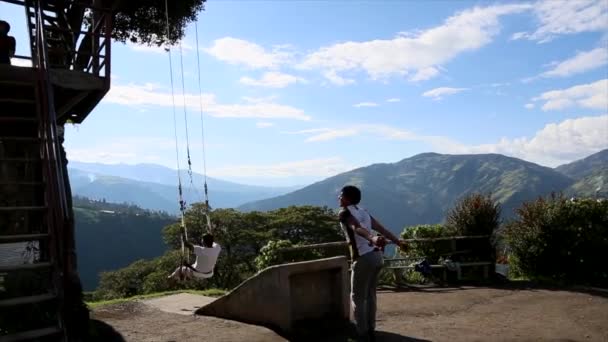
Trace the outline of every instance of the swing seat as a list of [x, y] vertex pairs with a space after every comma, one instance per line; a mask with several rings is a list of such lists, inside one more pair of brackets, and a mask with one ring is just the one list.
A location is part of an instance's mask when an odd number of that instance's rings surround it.
[[[216, 264], [221, 248], [218, 244], [214, 242], [213, 247], [209, 248], [198, 246], [194, 246], [194, 253], [197, 257], [195, 264], [191, 266], [184, 262], [168, 277], [171, 279], [176, 279], [180, 281], [183, 281], [196, 278], [197, 279], [208, 279], [213, 277]], [[200, 270], [210, 270], [206, 272]]]

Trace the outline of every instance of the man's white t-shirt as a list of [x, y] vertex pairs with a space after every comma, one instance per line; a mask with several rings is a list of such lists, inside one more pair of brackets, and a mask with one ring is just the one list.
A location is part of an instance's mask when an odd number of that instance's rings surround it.
[[351, 215], [358, 221], [360, 225], [371, 233], [372, 233], [372, 219], [369, 213], [364, 209], [358, 205], [350, 205], [342, 210], [340, 214], [341, 224], [342, 228], [346, 231], [349, 242], [353, 248], [356, 247], [356, 253], [355, 257], [361, 256], [373, 251], [375, 247], [369, 243], [369, 241], [353, 231], [346, 223], [346, 218]]
[[217, 243], [213, 243], [213, 246], [210, 248], [202, 246], [194, 245], [193, 251], [196, 256], [196, 260], [193, 266], [197, 271], [199, 273], [195, 273], [195, 276], [203, 278], [209, 278], [213, 276], [214, 269], [217, 261], [218, 256], [221, 250], [221, 248]]

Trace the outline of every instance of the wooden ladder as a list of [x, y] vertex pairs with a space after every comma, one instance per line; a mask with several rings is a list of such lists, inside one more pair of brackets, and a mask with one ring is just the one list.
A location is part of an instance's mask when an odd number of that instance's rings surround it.
[[53, 197], [49, 192], [49, 168], [53, 168], [46, 152], [46, 135], [42, 133], [45, 128], [40, 111], [44, 109], [40, 105], [43, 88], [39, 81], [0, 80], [0, 166], [0, 342], [31, 340], [41, 340], [66, 341], [62, 311], [63, 295], [60, 246], [61, 237], [56, 230], [53, 217], [56, 203], [51, 203]]

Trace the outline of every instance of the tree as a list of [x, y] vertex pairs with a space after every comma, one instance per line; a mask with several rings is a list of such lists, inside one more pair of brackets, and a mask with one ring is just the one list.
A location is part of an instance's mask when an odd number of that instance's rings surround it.
[[[167, 42], [173, 44], [185, 36], [185, 29], [187, 25], [197, 19], [197, 14], [204, 9], [205, 0], [182, 0], [178, 1], [152, 0], [114, 0], [113, 5], [115, 10], [114, 19], [114, 24], [112, 35], [117, 41], [160, 45]], [[170, 30], [169, 36], [166, 35], [166, 19], [165, 2], [168, 6], [168, 10]]]
[[499, 204], [488, 195], [474, 193], [466, 196], [457, 202], [453, 208], [449, 212], [446, 218], [446, 226], [460, 235], [491, 235], [500, 225], [501, 208]]
[[[93, 51], [93, 36], [94, 30], [100, 28], [111, 31], [112, 38], [120, 42], [130, 42], [138, 44], [159, 45], [167, 43], [173, 45], [184, 37], [187, 25], [197, 19], [198, 13], [204, 9], [205, 0], [182, 0], [178, 1], [164, 0], [88, 0], [76, 2], [72, 2], [65, 0], [55, 0], [54, 6], [56, 21], [52, 24], [55, 28], [47, 31], [47, 41], [49, 45], [49, 56], [54, 67], [69, 67], [73, 62], [74, 70], [83, 70], [88, 66], [91, 59], [97, 53]], [[112, 20], [112, 27], [99, 26], [96, 20], [102, 20], [100, 11], [90, 11], [88, 6], [95, 8], [105, 8], [111, 10]], [[72, 51], [77, 51], [76, 58], [72, 61]], [[167, 31], [167, 18], [169, 26]]]

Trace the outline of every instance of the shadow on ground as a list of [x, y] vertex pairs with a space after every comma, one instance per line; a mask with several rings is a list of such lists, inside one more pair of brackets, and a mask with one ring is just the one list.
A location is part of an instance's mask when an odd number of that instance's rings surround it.
[[95, 319], [91, 319], [89, 325], [89, 335], [86, 341], [95, 342], [125, 342], [124, 337], [111, 326], [104, 322]]
[[[355, 327], [352, 323], [348, 323], [333, 321], [317, 321], [315, 325], [299, 326], [296, 332], [286, 336], [279, 331], [276, 332], [290, 341], [306, 341], [329, 342], [353, 342], [358, 341], [355, 331]], [[377, 331], [375, 335], [376, 341], [397, 342], [429, 342], [428, 340], [420, 339], [412, 337], [399, 335], [395, 333], [382, 331]]]

